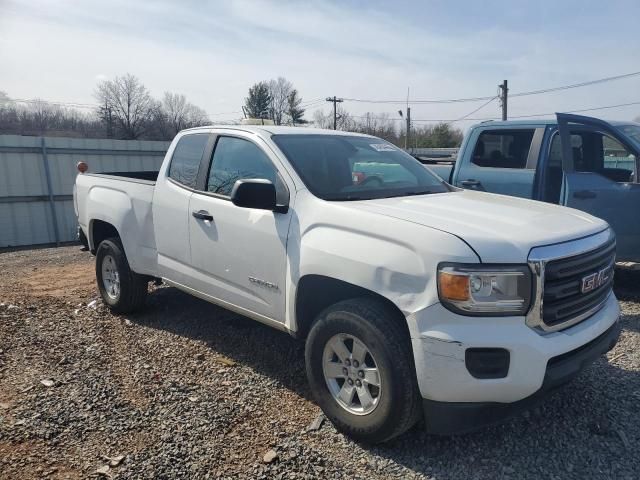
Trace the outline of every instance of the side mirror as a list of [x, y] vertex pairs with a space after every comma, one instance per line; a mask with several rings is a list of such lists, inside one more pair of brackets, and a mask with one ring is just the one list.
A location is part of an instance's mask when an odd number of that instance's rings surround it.
[[239, 207], [269, 210], [273, 211], [277, 209], [276, 204], [276, 190], [274, 185], [271, 181], [264, 179], [244, 179], [236, 181], [232, 190], [230, 198], [233, 204]]

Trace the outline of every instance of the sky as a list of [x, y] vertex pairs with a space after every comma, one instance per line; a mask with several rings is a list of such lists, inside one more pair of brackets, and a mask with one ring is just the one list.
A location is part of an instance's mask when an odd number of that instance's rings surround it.
[[[417, 100], [462, 98], [497, 95], [497, 85], [508, 78], [511, 93], [542, 89], [640, 71], [640, 1], [541, 0], [479, 1], [428, 0], [300, 2], [284, 0], [174, 1], [90, 0], [76, 1], [0, 0], [0, 89], [13, 98], [93, 104], [97, 82], [127, 73], [135, 74], [157, 98], [167, 91], [185, 94], [190, 101], [205, 109], [213, 122], [237, 119], [250, 85], [282, 75], [295, 85], [307, 106], [307, 119], [319, 108], [329, 112], [331, 104], [322, 100], [331, 95], [351, 99], [406, 101], [408, 95], [413, 118], [420, 124], [430, 120], [499, 117], [499, 104], [496, 100], [470, 115], [486, 102], [467, 102], [450, 104], [410, 104]], [[632, 78], [548, 94], [510, 98], [509, 116], [575, 110], [634, 102], [638, 105], [587, 112], [600, 118], [627, 120], [640, 116], [640, 74]], [[405, 105], [346, 101], [342, 105], [352, 115], [388, 113], [394, 119]], [[463, 129], [476, 120], [466, 120], [455, 124]]]

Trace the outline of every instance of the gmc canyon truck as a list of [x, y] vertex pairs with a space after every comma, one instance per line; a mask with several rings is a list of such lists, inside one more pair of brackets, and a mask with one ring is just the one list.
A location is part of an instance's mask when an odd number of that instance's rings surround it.
[[462, 143], [455, 166], [431, 164], [429, 168], [453, 185], [464, 188], [527, 198], [572, 207], [605, 219], [617, 235], [617, 261], [624, 263], [640, 263], [640, 179], [638, 175], [640, 158], [640, 124], [629, 122], [607, 122], [595, 118], [566, 114], [557, 114], [557, 120], [542, 120], [487, 122], [472, 126]]
[[[619, 333], [619, 307], [612, 290], [615, 237], [606, 222], [579, 211], [553, 205], [451, 187], [397, 147], [376, 137], [307, 128], [230, 126], [190, 129], [177, 134], [159, 171], [77, 175], [74, 197], [79, 224], [96, 259], [97, 284], [104, 303], [115, 312], [129, 312], [142, 308], [150, 281], [161, 279], [171, 286], [304, 339], [307, 377], [317, 403], [337, 428], [358, 440], [378, 443], [400, 435], [422, 417], [429, 432], [445, 434], [468, 431], [500, 420], [568, 380], [616, 343]], [[362, 172], [368, 169], [381, 172], [373, 178]]]

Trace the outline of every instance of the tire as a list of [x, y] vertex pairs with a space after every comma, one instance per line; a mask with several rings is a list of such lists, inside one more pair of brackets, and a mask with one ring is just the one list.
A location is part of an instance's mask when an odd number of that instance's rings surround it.
[[[148, 290], [148, 282], [147, 277], [137, 274], [131, 270], [119, 238], [109, 238], [99, 244], [96, 254], [96, 275], [97, 283], [103, 302], [115, 313], [129, 313], [139, 310], [144, 306]], [[117, 283], [117, 288], [114, 288], [114, 283]]]
[[[341, 302], [326, 309], [316, 319], [307, 338], [305, 351], [307, 376], [316, 401], [326, 415], [338, 429], [356, 440], [368, 443], [380, 443], [391, 439], [407, 431], [421, 416], [421, 405], [409, 335], [398, 320], [398, 313], [382, 302], [375, 299], [358, 298]], [[349, 389], [341, 400], [335, 397], [351, 387], [345, 382], [351, 381], [357, 383], [362, 373], [354, 360], [358, 356], [362, 357], [363, 346], [367, 352], [364, 371], [369, 378], [372, 365], [377, 368], [377, 376], [372, 375], [373, 383], [361, 381], [351, 404], [347, 406], [344, 398], [349, 398]], [[345, 365], [348, 373], [343, 380], [325, 376], [325, 369], [330, 377], [336, 372], [346, 373]], [[340, 343], [348, 348], [339, 357], [335, 352]], [[343, 361], [347, 353], [351, 354], [350, 361]], [[363, 402], [359, 397], [363, 391]], [[377, 378], [379, 387], [374, 386]], [[359, 346], [356, 353], [356, 341]]]

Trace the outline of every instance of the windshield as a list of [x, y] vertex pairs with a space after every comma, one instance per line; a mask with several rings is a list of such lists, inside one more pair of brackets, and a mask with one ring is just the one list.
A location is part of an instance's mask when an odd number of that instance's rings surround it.
[[321, 199], [337, 201], [362, 200], [445, 192], [450, 190], [445, 183], [429, 171], [418, 161], [393, 145], [378, 138], [338, 135], [312, 134], [294, 134], [292, 135], [275, 135], [271, 137], [288, 159], [309, 190]]
[[640, 125], [623, 125], [621, 126], [617, 126], [616, 128], [630, 138], [637, 144], [640, 145]]

